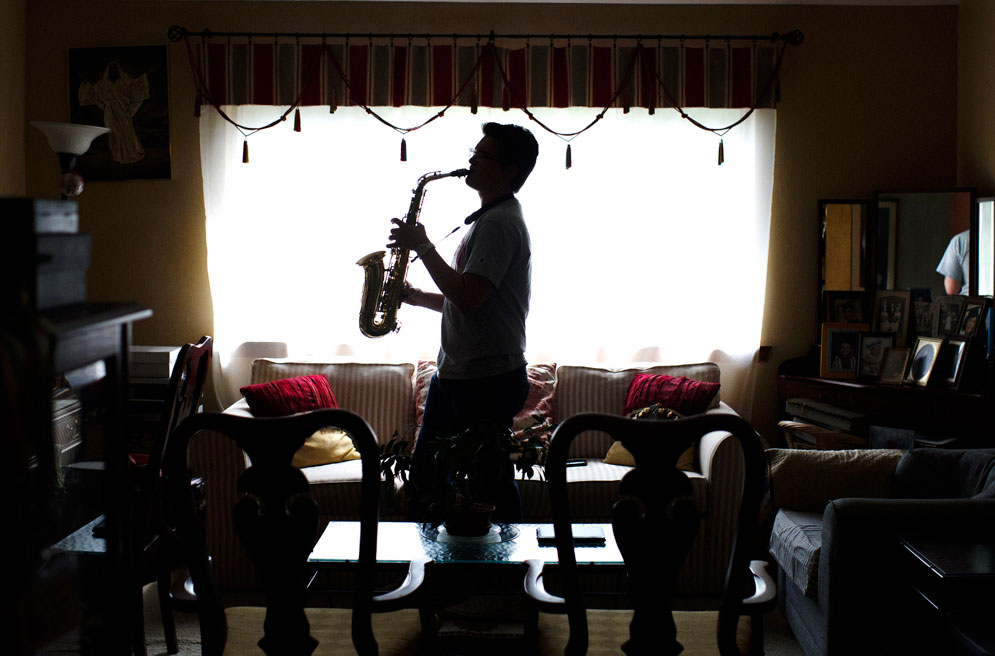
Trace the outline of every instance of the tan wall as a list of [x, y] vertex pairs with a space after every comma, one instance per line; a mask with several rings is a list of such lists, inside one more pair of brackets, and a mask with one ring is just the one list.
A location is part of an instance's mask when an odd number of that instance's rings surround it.
[[0, 81], [3, 91], [0, 95], [0, 196], [21, 196], [25, 194], [25, 176], [24, 171], [26, 123], [25, 118], [26, 0], [0, 0], [0, 25], [4, 25], [4, 34], [0, 42]]
[[980, 195], [995, 195], [995, 82], [992, 63], [995, 59], [995, 41], [992, 37], [995, 26], [995, 4], [988, 0], [962, 0], [959, 11], [958, 48], [959, 65], [958, 72], [958, 184], [977, 187]]
[[[769, 362], [759, 367], [752, 420], [765, 435], [774, 436], [776, 366], [781, 360], [806, 353], [816, 334], [817, 200], [826, 197], [869, 197], [878, 189], [948, 188], [956, 181], [957, 7], [890, 8], [743, 6], [568, 5], [287, 2], [90, 2], [88, 15], [80, 15], [77, 2], [66, 0], [31, 0], [28, 12], [28, 116], [34, 119], [67, 120], [66, 48], [73, 47], [166, 43], [165, 32], [174, 23], [194, 29], [276, 31], [433, 32], [628, 33], [764, 33], [800, 28], [806, 37], [803, 45], [788, 52], [784, 63], [777, 121], [776, 160], [764, 343], [773, 346]], [[192, 111], [192, 82], [182, 45], [169, 45], [173, 180], [90, 184], [81, 199], [83, 229], [94, 235], [94, 264], [88, 279], [93, 300], [133, 300], [152, 308], [156, 316], [135, 326], [137, 343], [181, 343], [211, 332], [212, 321], [206, 267], [197, 124]], [[27, 193], [51, 196], [57, 167], [41, 136], [28, 133]], [[49, 16], [72, 15], [73, 20], [51, 22]]]

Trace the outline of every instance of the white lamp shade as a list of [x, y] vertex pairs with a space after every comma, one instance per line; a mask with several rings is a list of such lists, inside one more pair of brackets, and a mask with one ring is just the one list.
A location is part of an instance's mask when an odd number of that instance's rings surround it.
[[43, 132], [47, 138], [50, 146], [55, 153], [64, 153], [76, 155], [82, 155], [88, 150], [93, 140], [100, 135], [110, 132], [110, 128], [89, 125], [39, 121], [32, 121], [31, 124]]

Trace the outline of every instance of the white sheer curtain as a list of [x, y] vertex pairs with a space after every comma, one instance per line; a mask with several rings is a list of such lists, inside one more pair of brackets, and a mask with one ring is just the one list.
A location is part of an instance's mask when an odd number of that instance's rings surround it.
[[[773, 168], [775, 111], [759, 110], [724, 137], [725, 163], [716, 165], [718, 138], [694, 127], [673, 111], [610, 111], [599, 124], [572, 142], [572, 169], [565, 169], [565, 144], [515, 111], [451, 109], [443, 118], [407, 136], [407, 162], [399, 162], [400, 136], [358, 108], [344, 107], [331, 114], [323, 107], [301, 109], [303, 132], [293, 133], [291, 123], [250, 136], [250, 164], [242, 164], [242, 135], [211, 110], [201, 116], [201, 141], [210, 279], [214, 304], [215, 342], [223, 376], [231, 353], [243, 342], [286, 341], [291, 357], [313, 358], [334, 355], [372, 361], [434, 359], [439, 344], [439, 314], [404, 305], [401, 331], [375, 340], [362, 336], [357, 326], [363, 270], [354, 263], [367, 253], [384, 249], [392, 217], [405, 215], [415, 182], [424, 172], [462, 168], [486, 121], [515, 122], [530, 127], [541, 145], [537, 167], [519, 194], [531, 232], [533, 251], [532, 305], [528, 321], [528, 359], [533, 362], [625, 364], [630, 361], [691, 362], [711, 360], [722, 364], [722, 398], [748, 417], [750, 366], [759, 343], [764, 302]], [[460, 179], [443, 179], [428, 185], [421, 220], [447, 260], [464, 232], [439, 241], [480, 203]], [[591, 109], [537, 109], [539, 119], [565, 133], [586, 125], [595, 113]], [[235, 121], [253, 126], [270, 122], [278, 110], [272, 107], [244, 106], [223, 108]], [[377, 110], [389, 121], [401, 126], [417, 124], [439, 109], [407, 107]], [[695, 109], [691, 115], [707, 125], [726, 125], [740, 117], [743, 110]], [[414, 286], [433, 288], [425, 270], [416, 262], [407, 277]]]

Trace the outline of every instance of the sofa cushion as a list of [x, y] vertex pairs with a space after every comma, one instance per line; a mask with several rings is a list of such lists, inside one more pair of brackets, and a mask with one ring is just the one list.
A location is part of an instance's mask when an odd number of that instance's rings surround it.
[[995, 449], [951, 449], [919, 448], [904, 453], [895, 470], [896, 495], [903, 498], [995, 498]]
[[771, 506], [773, 513], [782, 508], [800, 511], [822, 513], [827, 502], [832, 499], [849, 497], [888, 498], [893, 497], [893, 479], [895, 467], [904, 452], [896, 449], [865, 449], [824, 451], [788, 449], [767, 449], [769, 472]]
[[640, 374], [634, 375], [627, 393], [623, 415], [652, 404], [658, 404], [686, 415], [702, 413], [708, 408], [719, 389], [720, 383], [693, 380], [685, 376], [675, 377], [664, 374]]
[[316, 362], [308, 362], [271, 359], [255, 359], [252, 365], [251, 382], [258, 383], [301, 375], [320, 374], [327, 378], [335, 394], [339, 407], [356, 413], [368, 422], [381, 442], [389, 440], [395, 433], [410, 438], [414, 435], [414, 398], [413, 387], [414, 365], [410, 363]]
[[[677, 377], [684, 376], [701, 381], [719, 383], [720, 373], [719, 366], [711, 362], [685, 365], [665, 365], [619, 369], [569, 365], [557, 366], [557, 381], [552, 401], [554, 421], [558, 423], [575, 414], [593, 412], [621, 415], [625, 405], [625, 400], [632, 380], [636, 374], [664, 374]], [[577, 436], [571, 447], [572, 457], [602, 458], [611, 444], [611, 438], [605, 434], [597, 431], [588, 431]], [[719, 407], [719, 393], [711, 401], [710, 408]]]
[[815, 598], [817, 589], [819, 561], [822, 543], [822, 513], [805, 512], [782, 509], [776, 514], [770, 538], [769, 550], [786, 575], [806, 596]]
[[320, 375], [307, 375], [244, 386], [239, 389], [255, 417], [276, 417], [326, 408], [336, 408], [337, 404], [333, 391], [327, 379]]

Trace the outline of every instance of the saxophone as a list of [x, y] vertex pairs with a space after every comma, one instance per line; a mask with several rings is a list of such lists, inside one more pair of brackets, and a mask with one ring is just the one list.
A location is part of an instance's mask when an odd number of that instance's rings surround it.
[[[365, 269], [365, 275], [359, 319], [359, 326], [362, 333], [368, 337], [379, 337], [399, 329], [397, 314], [401, 301], [409, 257], [409, 250], [396, 247], [391, 249], [390, 263], [386, 270], [383, 261], [385, 251], [373, 252], [360, 259], [357, 264]], [[420, 177], [417, 181], [405, 220], [408, 225], [417, 224], [423, 202], [426, 185], [432, 181], [449, 177], [462, 177], [468, 175], [469, 169], [458, 169], [447, 173], [439, 172], [430, 172]]]

